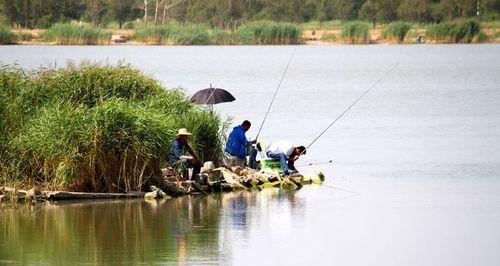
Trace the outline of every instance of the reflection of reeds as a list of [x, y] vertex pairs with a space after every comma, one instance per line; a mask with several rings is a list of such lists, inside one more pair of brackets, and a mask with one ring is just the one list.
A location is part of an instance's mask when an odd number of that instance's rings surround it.
[[[194, 261], [197, 254], [203, 254], [205, 259], [217, 260], [217, 256], [220, 210], [213, 199], [206, 197], [183, 197], [161, 202], [149, 202], [141, 200], [113, 200], [82, 203], [25, 205], [32, 210], [20, 212], [13, 209], [0, 209], [0, 243], [9, 243], [0, 247], [0, 257], [4, 261], [12, 261], [18, 264], [59, 264], [70, 265], [75, 263], [96, 265], [111, 264], [155, 264], [174, 263], [180, 260], [181, 251], [187, 260]], [[184, 241], [185, 250], [179, 251], [180, 241]], [[203, 228], [195, 227], [203, 224]]]
[[107, 43], [109, 42], [111, 37], [111, 33], [104, 31], [100, 29], [88, 26], [81, 26], [70, 24], [56, 24], [44, 32], [43, 37], [44, 40], [50, 42], [55, 42], [56, 44], [69, 45], [91, 45]]
[[5, 84], [3, 96], [0, 100], [0, 123], [2, 127], [0, 134], [0, 175], [4, 175], [8, 182], [20, 182], [25, 185], [37, 183], [51, 189], [65, 189], [93, 191], [121, 191], [140, 190], [145, 182], [160, 175], [159, 168], [169, 152], [171, 143], [178, 128], [184, 127], [193, 132], [190, 143], [203, 160], [218, 160], [222, 152], [221, 119], [216, 113], [196, 107], [188, 102], [183, 92], [179, 90], [166, 90], [155, 80], [128, 66], [108, 66], [85, 65], [80, 67], [68, 67], [63, 69], [42, 71], [35, 75], [25, 75], [19, 70], [0, 70], [0, 83]]
[[474, 40], [480, 37], [481, 33], [481, 26], [479, 22], [473, 19], [463, 21], [455, 22], [449, 22], [437, 24], [430, 25], [427, 29], [426, 37], [431, 40], [440, 42], [463, 43], [470, 43]]
[[408, 23], [400, 21], [396, 21], [398, 22], [393, 22], [385, 26], [383, 33], [384, 37], [385, 38], [396, 41], [396, 42], [400, 43], [404, 42], [404, 40], [408, 32], [411, 28], [411, 25]]
[[345, 42], [352, 44], [364, 44], [369, 43], [368, 33], [369, 31], [369, 24], [365, 22], [359, 21], [352, 21], [354, 22], [349, 22], [345, 24], [343, 26], [341, 35]]

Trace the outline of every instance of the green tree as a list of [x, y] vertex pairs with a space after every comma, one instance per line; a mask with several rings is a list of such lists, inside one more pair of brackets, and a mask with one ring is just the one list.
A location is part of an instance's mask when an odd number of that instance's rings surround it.
[[134, 0], [110, 0], [109, 5], [110, 10], [112, 15], [112, 18], [119, 24], [119, 28], [121, 29], [123, 24], [129, 17], [132, 11], [133, 6], [135, 2]]
[[432, 18], [432, 0], [403, 0], [397, 9], [397, 16], [402, 20], [420, 22], [429, 22]]

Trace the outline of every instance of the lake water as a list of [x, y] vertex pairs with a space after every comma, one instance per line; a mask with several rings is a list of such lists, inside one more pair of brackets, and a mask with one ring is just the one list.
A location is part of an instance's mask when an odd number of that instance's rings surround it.
[[[395, 64], [399, 64], [392, 75], [382, 81], [308, 150], [307, 154], [296, 163], [312, 163], [334, 160], [335, 164], [301, 167], [301, 171], [322, 170], [327, 178], [323, 186], [307, 186], [297, 192], [287, 192], [276, 189], [199, 197], [185, 197], [154, 203], [141, 200], [51, 203], [0, 210], [0, 264], [132, 264], [345, 265], [500, 265], [500, 45], [447, 45], [299, 46], [261, 134], [265, 142], [283, 139], [307, 145], [352, 102]], [[215, 106], [216, 111], [233, 118], [234, 124], [248, 118], [254, 124], [246, 136], [255, 137], [283, 70], [294, 48], [290, 46], [208, 47], [118, 46], [103, 47], [49, 46], [0, 46], [0, 61], [4, 64], [16, 63], [26, 68], [63, 66], [68, 60], [113, 63], [122, 60], [161, 80], [166, 87], [182, 86], [188, 94], [211, 85], [228, 89], [238, 99], [234, 102]]]

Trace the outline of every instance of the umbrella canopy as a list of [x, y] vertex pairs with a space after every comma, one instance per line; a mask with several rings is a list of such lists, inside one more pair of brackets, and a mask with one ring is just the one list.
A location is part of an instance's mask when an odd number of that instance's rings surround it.
[[234, 96], [232, 94], [225, 90], [220, 88], [207, 88], [199, 91], [194, 94], [190, 99], [191, 102], [197, 104], [207, 104], [211, 105], [221, 103], [227, 102], [231, 102], [235, 100]]

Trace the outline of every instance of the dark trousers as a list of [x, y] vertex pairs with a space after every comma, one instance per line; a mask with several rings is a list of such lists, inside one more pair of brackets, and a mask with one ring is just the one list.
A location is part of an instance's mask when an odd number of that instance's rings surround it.
[[[193, 164], [191, 160], [183, 161], [184, 160], [180, 160], [176, 162], [175, 161], [174, 165], [178, 165], [181, 167], [183, 180], [195, 180], [195, 177], [200, 174], [201, 168], [202, 167], [201, 163], [197, 163]], [[189, 168], [193, 168], [193, 170], [191, 178], [189, 178]]]

